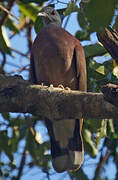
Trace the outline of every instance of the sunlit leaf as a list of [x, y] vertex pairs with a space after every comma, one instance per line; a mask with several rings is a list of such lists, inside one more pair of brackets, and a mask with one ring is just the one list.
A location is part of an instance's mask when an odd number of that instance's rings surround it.
[[17, 138], [18, 137], [20, 136], [19, 127], [18, 126], [14, 126], [14, 128], [13, 126], [14, 132]]
[[18, 4], [20, 10], [23, 14], [27, 16], [34, 22], [36, 19], [38, 13], [40, 9], [40, 7], [37, 7], [32, 4], [24, 4], [20, 2]]
[[2, 52], [7, 53], [10, 55], [11, 55], [11, 52], [9, 46], [10, 48], [10, 42], [8, 37], [4, 26], [2, 26], [0, 30], [0, 50], [1, 48]]
[[114, 122], [113, 124], [113, 119], [109, 119], [108, 122], [107, 130], [107, 134], [111, 135], [111, 134], [115, 133]]
[[117, 77], [118, 79], [118, 65], [115, 60], [112, 61], [113, 71], [113, 75]]
[[102, 138], [106, 135], [107, 127], [107, 120], [103, 119], [101, 123], [101, 127], [96, 134], [96, 144], [97, 148], [100, 143], [101, 138]]
[[96, 69], [96, 72], [101, 73], [99, 74], [105, 75], [105, 67], [102, 65], [100, 66]]
[[118, 64], [113, 70], [113, 75], [117, 77], [118, 79]]
[[42, 137], [40, 133], [38, 132], [37, 131], [35, 138], [36, 141], [40, 144], [42, 144]]
[[85, 129], [84, 132], [84, 138], [86, 142], [88, 145], [87, 147], [86, 145], [86, 149], [88, 153], [92, 156], [96, 156], [98, 153], [98, 151], [94, 144], [92, 140], [92, 136], [91, 132], [87, 129]]

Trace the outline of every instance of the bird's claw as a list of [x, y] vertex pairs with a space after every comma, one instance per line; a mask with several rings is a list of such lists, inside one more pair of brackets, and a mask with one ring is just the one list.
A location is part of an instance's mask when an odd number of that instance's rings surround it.
[[67, 87], [64, 89], [69, 91], [72, 90], [68, 87]]
[[58, 88], [64, 89], [64, 87], [61, 83], [60, 85], [59, 83]]
[[48, 87], [53, 88], [54, 87], [53, 84], [49, 84], [51, 85]]

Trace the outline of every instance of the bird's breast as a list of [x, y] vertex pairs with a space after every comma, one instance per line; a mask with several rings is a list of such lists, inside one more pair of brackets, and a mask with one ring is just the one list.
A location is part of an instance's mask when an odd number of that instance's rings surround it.
[[32, 50], [35, 61], [35, 67], [38, 83], [43, 83], [46, 85], [54, 84], [52, 85], [57, 86], [60, 84], [61, 84], [66, 87], [67, 86], [73, 89], [76, 89], [76, 74], [74, 65], [73, 60], [73, 56], [75, 44], [73, 41], [73, 38], [72, 40], [70, 39], [69, 38], [68, 34], [63, 34], [63, 33], [60, 29], [56, 31], [48, 29], [49, 30], [42, 31], [37, 37], [34, 42], [33, 47], [32, 49], [35, 49], [35, 51]]

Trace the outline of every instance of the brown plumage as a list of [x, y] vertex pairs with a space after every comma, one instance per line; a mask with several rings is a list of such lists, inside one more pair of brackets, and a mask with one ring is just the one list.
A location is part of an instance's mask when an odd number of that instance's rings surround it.
[[[86, 91], [86, 68], [85, 57], [83, 49], [79, 41], [69, 33], [62, 28], [61, 27], [61, 22], [59, 14], [54, 9], [49, 7], [46, 7], [38, 14], [43, 17], [44, 26], [37, 36], [33, 44], [31, 54], [31, 78], [33, 82], [39, 84], [43, 83], [43, 84], [48, 86], [52, 83], [55, 88], [61, 84], [65, 87], [69, 87], [73, 90], [77, 90]], [[46, 124], [50, 136], [52, 161], [54, 169], [58, 172], [62, 172], [66, 170], [75, 170], [79, 168], [83, 162], [84, 157], [84, 153], [82, 140], [81, 133], [83, 119], [75, 119], [77, 120], [69, 119], [65, 119], [58, 121], [52, 121], [46, 118]]]

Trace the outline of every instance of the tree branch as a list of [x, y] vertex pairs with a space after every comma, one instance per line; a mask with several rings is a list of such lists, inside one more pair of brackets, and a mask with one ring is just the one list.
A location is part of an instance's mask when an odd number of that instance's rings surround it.
[[103, 86], [102, 85], [101, 90], [104, 96], [104, 99], [114, 105], [118, 107], [118, 85], [112, 84], [108, 84]]
[[30, 56], [26, 55], [28, 54], [23, 53], [20, 51], [12, 47], [9, 47], [10, 49], [16, 53], [29, 59], [30, 59]]
[[100, 160], [95, 172], [95, 176], [94, 176], [93, 180], [98, 180], [99, 178], [100, 173], [103, 167], [109, 156], [110, 152], [107, 150], [108, 151], [104, 154], [106, 155], [104, 156], [101, 154]]
[[97, 33], [98, 40], [102, 43], [105, 48], [116, 61], [118, 65], [118, 32], [109, 27], [110, 28], [107, 28], [103, 31], [105, 32], [101, 32]]
[[[10, 14], [10, 11], [15, 1], [15, 0], [10, 0], [10, 1], [8, 1], [8, 3], [6, 7], [4, 7], [4, 10], [3, 10], [3, 7], [2, 10], [4, 11], [0, 19], [0, 27], [4, 24], [9, 13]], [[2, 6], [1, 6], [2, 7]], [[6, 10], [5, 10], [6, 9]]]
[[[0, 9], [1, 9], [8, 14], [13, 17], [18, 21], [20, 21], [20, 19], [15, 16], [11, 13], [10, 12], [9, 10], [4, 7], [5, 6], [0, 5]], [[12, 4], [11, 3], [11, 5], [12, 5]]]
[[117, 120], [118, 114], [118, 108], [109, 103], [104, 101], [103, 95], [100, 93], [90, 93], [75, 91], [67, 90], [59, 88], [53, 88], [51, 85], [50, 87], [38, 85], [33, 85], [29, 82], [24, 80], [19, 76], [7, 77], [3, 75], [0, 75], [0, 112], [13, 112], [30, 113], [38, 115], [52, 119], [76, 118], [83, 118], [81, 117], [88, 118], [96, 119], [105, 118], [116, 118]]
[[107, 148], [107, 150], [104, 156], [103, 155], [105, 145], [106, 146], [108, 139], [109, 138], [105, 137], [103, 145], [100, 151], [101, 151], [101, 155], [98, 163], [95, 171], [93, 180], [98, 180], [102, 169], [104, 166], [104, 165], [108, 159], [108, 158], [110, 154], [110, 152]]
[[26, 147], [25, 145], [24, 149], [21, 160], [19, 169], [17, 177], [17, 180], [20, 180], [22, 175], [23, 169], [25, 164], [26, 156]]

